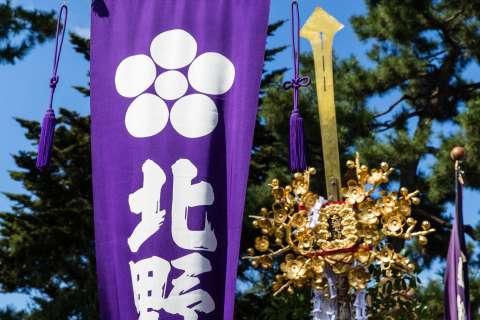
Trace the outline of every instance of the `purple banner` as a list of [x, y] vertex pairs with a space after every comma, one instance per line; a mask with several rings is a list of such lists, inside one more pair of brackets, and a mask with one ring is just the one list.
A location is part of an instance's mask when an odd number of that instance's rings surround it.
[[92, 144], [97, 266], [102, 319], [128, 320], [177, 319], [232, 319], [242, 217], [248, 170], [265, 46], [269, 0], [177, 0], [107, 1], [95, 0], [93, 5], [92, 20], [91, 104], [92, 114]]
[[455, 218], [452, 228], [447, 257], [447, 263], [445, 275], [445, 311], [444, 320], [471, 320], [471, 310], [469, 293], [468, 259], [467, 250], [464, 233], [463, 216], [463, 179], [457, 163], [456, 165], [455, 181], [456, 191]]

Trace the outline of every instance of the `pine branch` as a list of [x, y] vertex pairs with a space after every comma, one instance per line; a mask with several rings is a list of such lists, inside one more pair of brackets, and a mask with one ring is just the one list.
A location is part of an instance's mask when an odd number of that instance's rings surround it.
[[374, 123], [373, 126], [376, 130], [377, 134], [378, 133], [384, 132], [397, 127], [401, 124], [404, 123], [411, 118], [415, 117], [419, 115], [419, 111], [411, 111], [413, 112], [403, 113], [398, 116], [393, 120], [380, 123]]
[[39, 10], [29, 10], [25, 9], [20, 6], [13, 7], [10, 0], [5, 3], [0, 4], [0, 63], [13, 64], [19, 59], [23, 58], [35, 45], [43, 43], [47, 40], [53, 38], [56, 28], [55, 13], [52, 11], [48, 12]]
[[462, 9], [460, 10], [459, 10], [454, 14], [445, 20], [446, 25], [447, 24], [449, 24], [453, 21], [460, 17], [464, 12], [464, 10]]
[[[441, 218], [432, 214], [431, 214], [425, 210], [420, 208], [416, 208], [416, 212], [418, 212], [424, 218], [434, 222], [443, 227], [449, 230], [453, 229], [452, 228], [452, 224]], [[465, 233], [469, 235], [473, 240], [478, 241], [479, 241], [479, 237], [477, 233], [474, 228], [470, 225], [464, 223], [464, 227]]]
[[394, 108], [400, 104], [402, 102], [407, 99], [408, 96], [407, 95], [403, 95], [403, 96], [391, 105], [384, 111], [376, 114], [372, 117], [377, 118], [383, 116], [389, 113], [394, 110]]
[[268, 30], [267, 34], [269, 38], [270, 37], [274, 35], [275, 31], [277, 31], [280, 27], [284, 25], [284, 23], [288, 20], [280, 20], [278, 21], [271, 24], [269, 24], [268, 28]]
[[480, 89], [480, 82], [475, 82], [477, 83], [472, 83], [464, 85], [459, 86], [459, 88], [466, 90], [475, 90]]
[[284, 46], [277, 47], [269, 49], [266, 49], [265, 54], [265, 60], [266, 62], [270, 62], [274, 60], [275, 56], [279, 53], [284, 51], [288, 46], [284, 45]]
[[421, 59], [425, 60], [430, 61], [436, 58], [441, 55], [445, 54], [448, 51], [444, 50], [440, 50], [440, 51], [435, 52], [426, 56], [421, 57]]
[[84, 38], [72, 32], [69, 33], [70, 37], [70, 41], [72, 44], [75, 51], [83, 55], [84, 58], [88, 61], [90, 61], [90, 40], [86, 38]]

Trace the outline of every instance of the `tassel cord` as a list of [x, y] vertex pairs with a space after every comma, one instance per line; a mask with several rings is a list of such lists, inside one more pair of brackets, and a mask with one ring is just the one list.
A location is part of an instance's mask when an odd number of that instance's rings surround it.
[[294, 93], [293, 102], [293, 112], [299, 112], [298, 106], [299, 104], [299, 88], [309, 86], [312, 80], [307, 76], [300, 76], [300, 64], [299, 60], [300, 54], [300, 16], [298, 4], [298, 0], [293, 0], [291, 3], [291, 20], [292, 18], [291, 26], [292, 44], [293, 58], [294, 74], [294, 78], [290, 81], [285, 82], [283, 86], [285, 90], [293, 89]]
[[61, 7], [58, 18], [57, 22], [56, 33], [56, 41], [54, 55], [52, 71], [52, 76], [50, 80], [50, 86], [51, 90], [48, 109], [53, 109], [53, 101], [56, 87], [59, 81], [58, 71], [60, 60], [66, 29], [68, 18], [68, 8], [65, 3]]

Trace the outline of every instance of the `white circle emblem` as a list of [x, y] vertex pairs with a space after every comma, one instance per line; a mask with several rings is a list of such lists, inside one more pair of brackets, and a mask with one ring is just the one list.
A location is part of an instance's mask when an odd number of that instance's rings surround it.
[[181, 72], [175, 71], [168, 71], [163, 73], [158, 76], [155, 82], [155, 90], [158, 95], [162, 98], [166, 100], [175, 100], [183, 96], [186, 92], [188, 88], [188, 82], [185, 76]]
[[[150, 45], [150, 56], [142, 54], [129, 56], [119, 63], [115, 75], [115, 88], [121, 96], [134, 99], [130, 104], [125, 115], [125, 125], [130, 135], [137, 138], [147, 138], [159, 134], [165, 127], [169, 121], [178, 134], [187, 138], [198, 138], [211, 134], [218, 125], [219, 117], [217, 106], [210, 96], [224, 94], [232, 88], [236, 74], [235, 66], [226, 56], [217, 52], [207, 52], [197, 56], [198, 47], [196, 39], [187, 31], [180, 29], [173, 29], [161, 33], [154, 37]], [[172, 101], [173, 105], [170, 111], [165, 101]], [[153, 84], [155, 93], [147, 93]], [[157, 70], [159, 66], [162, 70], [157, 77]], [[189, 94], [190, 90], [196, 93]]]
[[192, 63], [188, 71], [188, 78], [192, 87], [198, 91], [207, 94], [218, 95], [226, 93], [232, 87], [235, 77], [235, 67], [231, 61], [220, 53], [212, 52], [207, 52], [197, 57]]
[[170, 114], [170, 121], [175, 130], [181, 135], [188, 138], [198, 138], [209, 134], [216, 128], [218, 121], [218, 110], [213, 100], [208, 96], [201, 94], [193, 94], [180, 98], [174, 105]]
[[119, 94], [125, 97], [130, 98], [136, 97], [150, 87], [154, 82], [156, 75], [156, 68], [154, 63], [151, 58], [146, 55], [136, 55], [125, 58], [117, 68], [115, 76], [115, 85]]
[[164, 129], [168, 121], [169, 113], [166, 103], [159, 97], [153, 94], [145, 93], [136, 98], [130, 105], [126, 113], [125, 120], [125, 124], [128, 131], [133, 137], [140, 138], [144, 138], [154, 136]]
[[192, 62], [196, 55], [197, 51], [197, 44], [195, 39], [186, 31], [179, 29], [174, 29], [161, 33], [153, 39], [150, 49], [151, 55], [154, 61], [161, 67], [165, 69], [178, 69], [186, 66]]

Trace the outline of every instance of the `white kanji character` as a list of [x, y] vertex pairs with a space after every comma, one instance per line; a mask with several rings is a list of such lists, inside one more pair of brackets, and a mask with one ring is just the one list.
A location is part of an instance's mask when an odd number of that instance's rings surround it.
[[138, 320], [158, 320], [158, 313], [151, 310], [159, 310], [162, 308], [166, 292], [166, 285], [171, 268], [169, 262], [159, 257], [154, 256], [137, 262], [129, 262], [136, 310], [139, 314]]
[[177, 314], [183, 316], [185, 320], [196, 320], [198, 316], [197, 312], [210, 313], [215, 309], [215, 304], [212, 298], [207, 292], [202, 289], [190, 290], [201, 283], [197, 276], [206, 272], [210, 272], [212, 268], [209, 260], [198, 253], [193, 253], [170, 262], [176, 269], [183, 270], [184, 273], [172, 281], [173, 288], [164, 304], [164, 310], [171, 314]]
[[460, 256], [458, 259], [458, 263], [457, 268], [458, 272], [457, 273], [457, 285], [462, 288], [464, 288], [465, 287], [464, 282], [464, 278], [463, 265], [468, 261], [463, 253], [464, 252], [460, 252], [461, 255]]
[[463, 300], [460, 295], [461, 294], [457, 294], [457, 320], [465, 320], [466, 318], [466, 309]]
[[131, 275], [136, 308], [139, 315], [139, 320], [159, 320], [158, 311], [162, 309], [171, 314], [183, 316], [183, 320], [194, 320], [198, 319], [198, 312], [209, 313], [215, 309], [215, 304], [212, 298], [207, 292], [202, 289], [191, 290], [200, 283], [198, 275], [211, 271], [211, 265], [208, 259], [197, 253], [192, 253], [171, 262], [176, 269], [184, 270], [184, 273], [172, 281], [173, 288], [167, 298], [165, 290], [170, 270], [170, 264], [166, 261], [158, 257], [153, 257], [142, 260], [136, 263], [130, 262]]
[[205, 225], [203, 230], [193, 231], [188, 228], [189, 208], [197, 206], [211, 205], [214, 201], [214, 195], [212, 187], [209, 183], [203, 181], [196, 184], [191, 183], [192, 179], [197, 176], [197, 168], [187, 159], [179, 159], [172, 167], [172, 172], [174, 177], [173, 186], [172, 215], [172, 238], [179, 247], [190, 250], [216, 251], [217, 241], [211, 225], [205, 214]]
[[143, 174], [144, 176], [143, 187], [130, 195], [129, 198], [129, 202], [130, 210], [136, 214], [141, 214], [141, 221], [136, 227], [131, 235], [128, 239], [128, 243], [129, 247], [132, 252], [137, 252], [140, 246], [150, 237], [159, 230], [165, 219], [165, 210], [160, 210], [160, 202], [161, 190], [166, 180], [166, 177], [163, 170], [153, 161], [149, 159], [145, 161], [142, 167]]

